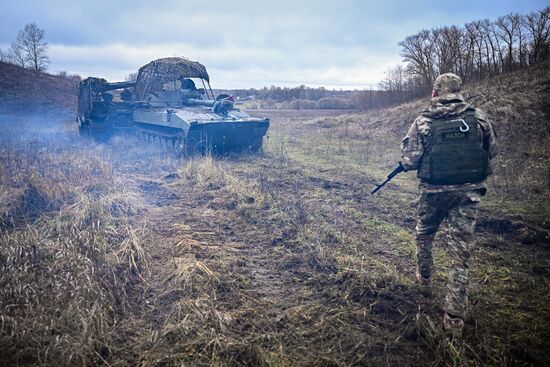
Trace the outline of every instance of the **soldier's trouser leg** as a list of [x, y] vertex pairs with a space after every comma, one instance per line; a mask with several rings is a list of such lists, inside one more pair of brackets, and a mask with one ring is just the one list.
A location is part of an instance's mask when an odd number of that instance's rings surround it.
[[447, 314], [456, 317], [465, 318], [468, 305], [468, 292], [470, 248], [474, 239], [477, 211], [477, 205], [480, 200], [480, 193], [473, 191], [459, 193], [460, 197], [456, 204], [450, 209], [447, 217], [447, 221], [449, 229], [448, 238], [448, 252], [451, 263], [448, 276], [447, 285], [447, 290], [444, 309]]
[[438, 199], [439, 194], [425, 194], [421, 196], [418, 207], [418, 218], [416, 228], [416, 246], [417, 268], [418, 272], [422, 277], [427, 279], [431, 277], [433, 267], [432, 244], [437, 231], [445, 215], [445, 211], [440, 208], [441, 204]]

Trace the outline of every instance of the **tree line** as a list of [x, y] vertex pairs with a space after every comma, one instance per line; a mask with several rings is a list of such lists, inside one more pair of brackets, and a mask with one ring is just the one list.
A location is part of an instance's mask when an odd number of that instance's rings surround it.
[[550, 6], [527, 14], [510, 13], [493, 20], [486, 19], [469, 22], [462, 26], [452, 25], [423, 30], [402, 40], [399, 44], [403, 60], [402, 64], [388, 69], [383, 80], [378, 84], [378, 90], [352, 91], [333, 91], [322, 88], [311, 88], [304, 86], [293, 88], [275, 87], [235, 91], [234, 95], [251, 96], [263, 100], [262, 106], [271, 107], [304, 109], [319, 108], [352, 108], [365, 110], [390, 106], [428, 95], [432, 89], [434, 78], [443, 73], [452, 72], [460, 76], [466, 82], [488, 78], [500, 74], [544, 62], [550, 58]]
[[287, 109], [351, 109], [355, 108], [352, 99], [355, 91], [330, 89], [323, 87], [314, 88], [303, 85], [296, 87], [282, 87], [273, 85], [269, 87], [244, 89], [225, 89], [214, 90], [216, 94], [223, 93], [230, 94], [242, 100], [254, 99], [258, 101], [258, 106], [262, 108]]
[[17, 37], [11, 44], [7, 51], [1, 50], [0, 48], [0, 61], [12, 63], [25, 68], [29, 68], [38, 71], [45, 71], [50, 61], [47, 53], [48, 49], [48, 44], [45, 40], [44, 34], [45, 34], [44, 30], [39, 27], [33, 22], [25, 25], [23, 29], [19, 32]]
[[282, 102], [294, 100], [305, 100], [318, 101], [323, 98], [332, 97], [347, 98], [354, 92], [349, 91], [330, 89], [323, 87], [315, 88], [302, 85], [295, 87], [282, 87], [273, 85], [269, 87], [242, 89], [223, 90], [224, 93], [228, 93], [241, 98], [253, 96], [258, 99], [271, 100], [274, 102]]
[[543, 62], [550, 58], [550, 7], [524, 15], [513, 13], [499, 17], [494, 21], [486, 19], [469, 22], [460, 27], [455, 25], [439, 27], [428, 30], [423, 30], [406, 38], [399, 43], [404, 64], [388, 70], [385, 78], [380, 84], [380, 88], [388, 93], [389, 99], [399, 102], [424, 95], [431, 90], [435, 78], [441, 73], [452, 72], [461, 76], [464, 82], [478, 80]]

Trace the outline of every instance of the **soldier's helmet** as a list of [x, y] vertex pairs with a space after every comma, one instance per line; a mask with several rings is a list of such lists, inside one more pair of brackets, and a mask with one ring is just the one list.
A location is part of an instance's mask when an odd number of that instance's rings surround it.
[[462, 80], [458, 75], [451, 73], [446, 73], [438, 76], [434, 83], [433, 90], [437, 92], [437, 95], [441, 96], [449, 94], [456, 94], [460, 93], [462, 85]]

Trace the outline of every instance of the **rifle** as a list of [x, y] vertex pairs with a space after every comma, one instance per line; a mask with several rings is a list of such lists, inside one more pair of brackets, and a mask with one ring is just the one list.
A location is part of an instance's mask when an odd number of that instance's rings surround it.
[[398, 174], [406, 171], [404, 167], [401, 162], [400, 160], [399, 163], [397, 167], [387, 176], [386, 180], [381, 183], [376, 185], [376, 188], [370, 194], [374, 194], [384, 186], [392, 179]]

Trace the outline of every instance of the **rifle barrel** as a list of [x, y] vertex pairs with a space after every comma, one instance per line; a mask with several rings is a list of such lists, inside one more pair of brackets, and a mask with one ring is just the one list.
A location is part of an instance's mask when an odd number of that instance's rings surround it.
[[392, 179], [398, 174], [405, 171], [405, 170], [400, 161], [399, 164], [387, 177], [382, 183], [376, 185], [376, 188], [370, 193], [372, 194], [376, 193], [379, 190], [384, 186]]
[[371, 194], [374, 194], [384, 186], [380, 185], [376, 185], [376, 187], [372, 192], [371, 190]]

